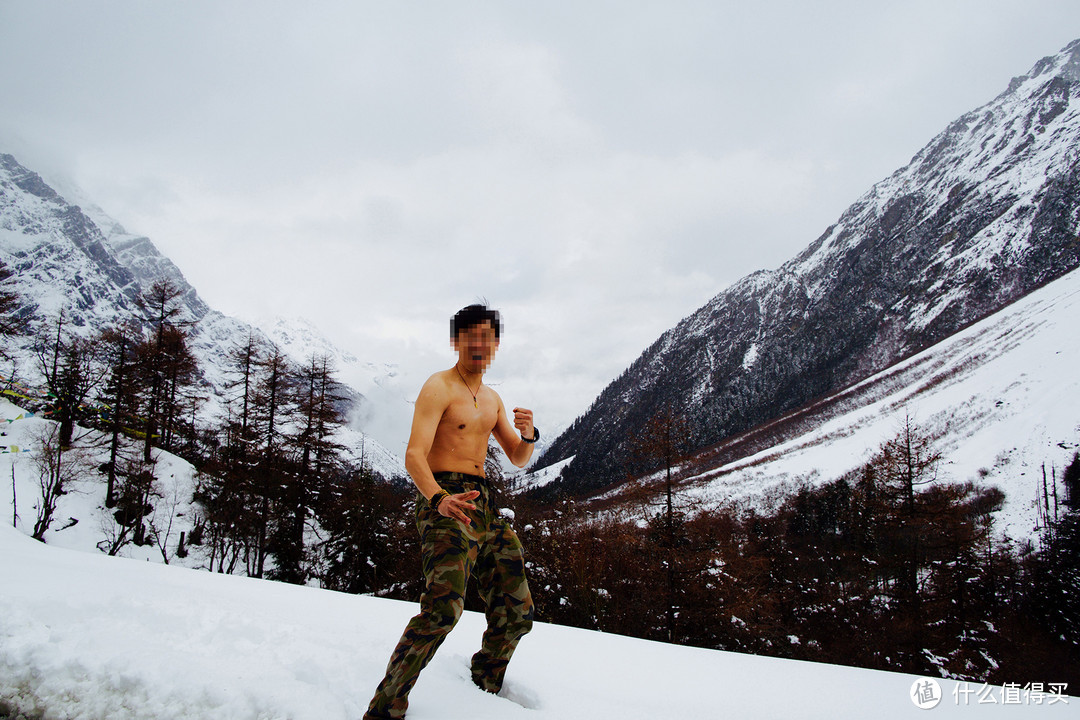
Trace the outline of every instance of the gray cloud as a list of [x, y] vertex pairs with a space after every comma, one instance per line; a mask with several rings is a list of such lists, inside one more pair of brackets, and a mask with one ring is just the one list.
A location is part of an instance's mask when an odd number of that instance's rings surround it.
[[731, 282], [755, 269], [774, 267], [808, 244], [862, 192], [901, 165], [950, 120], [1001, 92], [1011, 78], [1075, 38], [1080, 10], [1074, 1], [918, 1], [887, 6], [860, 2], [438, 3], [49, 2], [0, 5], [0, 144], [46, 172], [67, 174], [130, 230], [151, 236], [216, 308], [249, 319], [270, 314], [307, 316], [359, 357], [400, 364], [404, 393], [452, 358], [445, 336], [448, 315], [482, 295], [503, 309], [509, 331], [492, 371], [510, 404], [533, 405], [540, 422], [569, 423], [649, 342]]

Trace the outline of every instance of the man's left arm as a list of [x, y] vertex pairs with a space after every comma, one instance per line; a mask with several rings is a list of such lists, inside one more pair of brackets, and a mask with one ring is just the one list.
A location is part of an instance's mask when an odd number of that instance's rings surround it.
[[522, 468], [528, 463], [532, 456], [534, 443], [526, 440], [535, 440], [537, 436], [533, 421], [533, 414], [531, 410], [518, 407], [513, 409], [514, 417], [512, 426], [500, 397], [499, 404], [499, 414], [494, 433], [495, 437], [512, 463], [517, 467]]

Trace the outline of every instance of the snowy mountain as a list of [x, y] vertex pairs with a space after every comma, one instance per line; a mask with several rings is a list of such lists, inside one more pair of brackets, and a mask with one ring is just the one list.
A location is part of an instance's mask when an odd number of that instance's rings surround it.
[[652, 418], [667, 410], [689, 421], [692, 449], [708, 448], [860, 382], [929, 347], [1080, 265], [1080, 40], [1040, 62], [1027, 74], [1014, 79], [999, 97], [956, 120], [902, 168], [869, 190], [806, 250], [776, 270], [758, 272], [740, 280], [662, 336], [598, 396], [592, 407], [552, 444], [537, 465], [545, 466], [574, 457], [561, 473], [563, 490], [591, 492], [649, 468], [627, 465], [639, 430]]
[[[0, 590], [0, 717], [159, 720], [347, 720], [362, 716], [402, 628], [417, 609], [415, 604], [346, 594], [70, 551], [40, 544], [7, 527], [0, 527], [0, 565], [5, 571]], [[933, 704], [935, 717], [1075, 717], [1075, 700], [1050, 677], [1042, 689], [998, 687], [934, 678], [932, 697], [926, 694], [928, 679], [894, 673], [682, 647], [539, 623], [518, 649], [499, 697], [479, 692], [468, 679], [468, 659], [479, 644], [484, 617], [467, 611], [412, 691], [408, 718], [414, 720], [709, 718], [915, 718]]]
[[908, 413], [922, 431], [940, 438], [937, 447], [944, 457], [937, 480], [948, 482], [972, 481], [1005, 491], [1005, 506], [997, 515], [997, 529], [1012, 538], [1032, 537], [1058, 503], [1062, 471], [1080, 446], [1080, 378], [1074, 368], [1080, 354], [1080, 335], [1074, 329], [1080, 311], [1080, 269], [1070, 273], [932, 347], [833, 395], [709, 448], [680, 468], [681, 496], [699, 508], [734, 507], [770, 508], [804, 484], [824, 483], [857, 470], [883, 442], [896, 434]]
[[297, 362], [301, 362], [313, 353], [330, 358], [336, 367], [350, 376], [360, 378], [362, 383], [354, 385], [362, 392], [366, 392], [367, 388], [379, 385], [392, 378], [397, 374], [397, 367], [391, 363], [378, 363], [362, 360], [352, 353], [344, 350], [333, 344], [319, 328], [309, 319], [300, 317], [283, 318], [277, 317], [256, 321], [257, 325], [276, 345]]
[[[225, 363], [229, 350], [253, 334], [269, 343], [275, 342], [268, 333], [209, 308], [170, 259], [160, 253], [149, 238], [128, 233], [122, 226], [72, 188], [64, 191], [83, 203], [77, 206], [10, 155], [0, 153], [0, 256], [17, 277], [16, 288], [24, 304], [19, 310], [23, 316], [37, 321], [54, 320], [63, 309], [69, 328], [87, 335], [137, 315], [137, 299], [155, 280], [166, 279], [183, 292], [181, 320], [190, 328], [189, 343], [197, 360], [211, 401], [202, 411], [208, 414], [218, 411], [216, 400], [222, 397], [227, 375]], [[347, 441], [359, 453], [361, 444], [376, 470], [388, 477], [405, 473], [400, 458], [360, 430], [368, 403], [359, 390], [347, 388], [354, 422]], [[309, 325], [299, 340], [291, 343], [289, 333], [277, 332], [283, 352], [299, 365], [310, 359], [312, 352], [325, 351], [335, 362], [356, 363], [356, 359], [346, 357]], [[30, 372], [32, 337], [16, 338], [11, 349], [24, 374]], [[392, 367], [381, 372], [392, 373]]]

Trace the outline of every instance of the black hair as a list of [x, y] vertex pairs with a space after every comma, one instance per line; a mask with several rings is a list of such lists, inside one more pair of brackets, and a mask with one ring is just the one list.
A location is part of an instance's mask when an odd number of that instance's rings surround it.
[[495, 338], [499, 339], [501, 332], [501, 323], [499, 311], [489, 308], [484, 304], [474, 304], [463, 308], [451, 318], [450, 325], [451, 339], [456, 339], [459, 333], [489, 321], [495, 333]]

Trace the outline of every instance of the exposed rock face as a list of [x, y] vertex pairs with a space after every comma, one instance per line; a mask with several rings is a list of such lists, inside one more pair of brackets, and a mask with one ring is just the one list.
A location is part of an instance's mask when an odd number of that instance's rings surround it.
[[959, 118], [895, 174], [874, 186], [803, 252], [776, 270], [754, 273], [725, 290], [650, 346], [543, 455], [541, 466], [574, 456], [556, 487], [579, 493], [625, 479], [627, 472], [635, 437], [651, 417], [670, 409], [690, 421], [692, 447], [703, 448], [866, 377], [988, 315], [1080, 264], [1080, 39], [1055, 56], [1044, 58], [992, 102]]
[[0, 153], [0, 247], [5, 261], [19, 277], [20, 295], [30, 304], [22, 310], [26, 316], [55, 313], [62, 305], [75, 326], [95, 325], [94, 320], [107, 320], [121, 313], [134, 316], [140, 293], [158, 279], [167, 279], [184, 293], [183, 303], [189, 322], [201, 321], [210, 311], [176, 266], [158, 251], [148, 238], [129, 235], [118, 224], [112, 223], [107, 236], [96, 222], [79, 207], [70, 203], [35, 173], [24, 167], [11, 155]]

